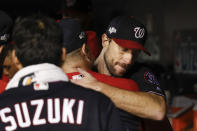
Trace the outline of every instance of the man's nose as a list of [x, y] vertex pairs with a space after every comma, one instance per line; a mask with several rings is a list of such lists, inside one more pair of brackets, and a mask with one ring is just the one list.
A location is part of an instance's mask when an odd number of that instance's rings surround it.
[[131, 64], [132, 62], [132, 60], [133, 56], [131, 52], [128, 52], [124, 54], [123, 59], [124, 63], [127, 64]]

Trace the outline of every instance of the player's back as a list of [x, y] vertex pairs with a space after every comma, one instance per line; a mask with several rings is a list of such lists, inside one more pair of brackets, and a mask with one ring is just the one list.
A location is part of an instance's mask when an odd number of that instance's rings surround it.
[[0, 130], [17, 130], [24, 131], [22, 130], [33, 131], [60, 131], [64, 130], [69, 131], [121, 131], [122, 129], [117, 110], [109, 98], [108, 98], [102, 94], [95, 92], [91, 90], [80, 87], [68, 82], [54, 82], [52, 83], [41, 83], [33, 84], [29, 86], [14, 88], [7, 91], [0, 95]]

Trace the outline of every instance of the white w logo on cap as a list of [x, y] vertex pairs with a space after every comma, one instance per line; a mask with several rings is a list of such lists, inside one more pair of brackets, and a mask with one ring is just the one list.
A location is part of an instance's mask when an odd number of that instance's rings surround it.
[[134, 27], [135, 34], [135, 38], [143, 38], [143, 37], [145, 33], [145, 29], [144, 28], [136, 27], [135, 29]]
[[110, 34], [115, 33], [116, 33], [116, 28], [114, 27], [110, 27], [108, 31], [109, 31]]
[[81, 39], [85, 38], [85, 32], [81, 32], [79, 35], [80, 40]]

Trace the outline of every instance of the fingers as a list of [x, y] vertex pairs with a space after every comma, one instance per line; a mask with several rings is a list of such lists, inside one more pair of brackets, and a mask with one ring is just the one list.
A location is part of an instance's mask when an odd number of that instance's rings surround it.
[[80, 68], [77, 68], [78, 72], [84, 76], [90, 76], [90, 74], [86, 71]]
[[70, 82], [77, 85], [80, 85], [80, 81], [78, 80], [76, 80], [70, 79]]

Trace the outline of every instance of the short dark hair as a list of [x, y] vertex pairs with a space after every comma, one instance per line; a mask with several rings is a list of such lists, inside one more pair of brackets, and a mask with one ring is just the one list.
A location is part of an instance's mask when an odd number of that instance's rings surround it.
[[38, 14], [40, 15], [34, 15], [27, 17], [22, 18], [16, 22], [13, 31], [12, 37], [15, 44], [15, 47], [16, 55], [23, 66], [23, 67], [35, 64], [46, 63], [51, 63], [59, 66], [61, 64], [62, 46], [62, 34], [61, 30], [59, 26], [54, 19], [47, 16], [42, 15]]

